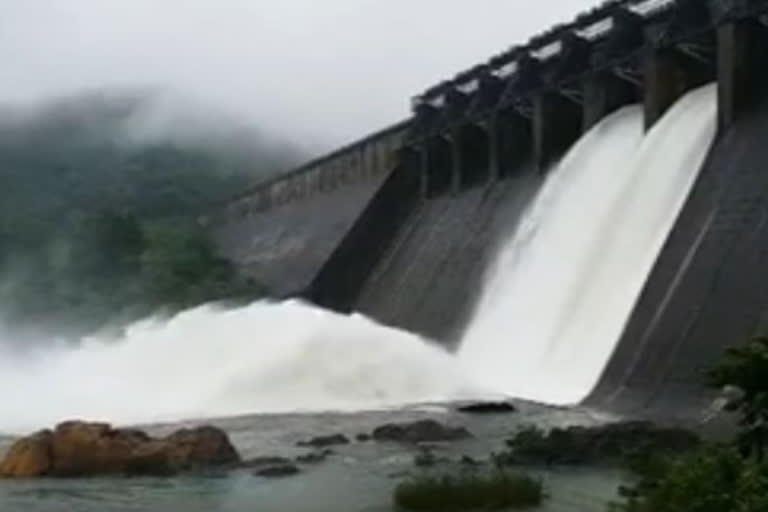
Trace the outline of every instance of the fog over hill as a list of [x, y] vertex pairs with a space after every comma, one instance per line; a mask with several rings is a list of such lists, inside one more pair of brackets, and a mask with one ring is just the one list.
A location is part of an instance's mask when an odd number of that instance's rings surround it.
[[252, 184], [294, 167], [308, 154], [267, 134], [251, 124], [147, 90], [91, 92], [45, 102], [33, 108], [5, 107], [0, 128], [0, 305], [7, 322], [38, 325], [95, 327], [127, 309], [145, 313], [156, 307], [191, 303], [228, 294], [236, 284], [228, 264], [218, 259], [194, 218], [209, 205]]
[[251, 119], [275, 134], [322, 153], [407, 116], [410, 97], [430, 86], [576, 14], [597, 4], [601, 0], [483, 0], [480, 4], [439, 0], [216, 0], [55, 0], [3, 0], [0, 21], [0, 60], [3, 64], [0, 99], [29, 104], [57, 95], [94, 87], [156, 87], [237, 116]]

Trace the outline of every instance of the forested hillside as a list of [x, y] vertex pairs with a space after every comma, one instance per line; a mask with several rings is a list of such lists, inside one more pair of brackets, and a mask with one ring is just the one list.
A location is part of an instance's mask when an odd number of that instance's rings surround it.
[[138, 94], [94, 94], [65, 99], [34, 109], [0, 109], [0, 313], [5, 324], [46, 331], [69, 332], [94, 329], [108, 322], [128, 320], [162, 308], [182, 307], [215, 298], [262, 293], [257, 283], [238, 283], [230, 264], [216, 256], [206, 234], [195, 219], [210, 204], [235, 193], [247, 185], [293, 166], [302, 158], [300, 152], [243, 126], [226, 125], [218, 118], [205, 127], [201, 115], [172, 122], [153, 118], [154, 101], [150, 95]]

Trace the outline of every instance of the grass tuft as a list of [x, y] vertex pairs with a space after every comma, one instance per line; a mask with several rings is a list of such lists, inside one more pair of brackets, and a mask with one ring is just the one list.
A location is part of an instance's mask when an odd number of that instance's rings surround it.
[[540, 481], [522, 473], [497, 468], [489, 472], [465, 472], [454, 475], [449, 474], [436, 476], [427, 474], [413, 477], [399, 484], [395, 491], [394, 498], [395, 505], [401, 510], [412, 511], [465, 512], [476, 510], [497, 510], [529, 508], [540, 505], [544, 497], [543, 486]]

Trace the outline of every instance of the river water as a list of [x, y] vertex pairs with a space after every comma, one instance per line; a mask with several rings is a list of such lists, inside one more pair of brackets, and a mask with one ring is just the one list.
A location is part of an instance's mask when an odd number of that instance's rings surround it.
[[[392, 491], [403, 476], [416, 470], [413, 460], [418, 448], [392, 443], [357, 442], [334, 448], [335, 454], [319, 464], [301, 466], [301, 474], [280, 479], [267, 479], [254, 476], [250, 469], [174, 478], [100, 478], [79, 480], [53, 479], [18, 481], [0, 481], [0, 511], [5, 512], [209, 512], [217, 511], [230, 512], [386, 512], [394, 510], [391, 501]], [[523, 425], [534, 423], [540, 425], [594, 424], [603, 420], [587, 411], [576, 409], [557, 409], [521, 402], [518, 412], [510, 415], [472, 416], [456, 412], [451, 405], [432, 405], [377, 412], [318, 414], [273, 414], [148, 426], [151, 433], [160, 435], [182, 426], [205, 423], [218, 426], [226, 430], [244, 458], [275, 456], [291, 458], [308, 453], [308, 449], [296, 447], [296, 443], [320, 435], [342, 433], [353, 439], [359, 433], [369, 433], [380, 424], [429, 418], [468, 428], [475, 437], [465, 441], [438, 445], [435, 449], [436, 456], [454, 459], [467, 455], [481, 459], [503, 448], [505, 438]], [[544, 481], [549, 497], [541, 512], [592, 512], [604, 509], [604, 504], [615, 497], [621, 474], [610, 470], [556, 469], [543, 470], [532, 468]], [[7, 446], [11, 438], [5, 438], [0, 444]]]

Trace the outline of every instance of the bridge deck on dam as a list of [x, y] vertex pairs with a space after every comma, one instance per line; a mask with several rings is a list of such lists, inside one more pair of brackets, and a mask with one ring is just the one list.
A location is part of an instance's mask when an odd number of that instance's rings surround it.
[[704, 377], [702, 372], [714, 365], [726, 347], [742, 343], [763, 325], [768, 307], [768, 151], [768, 100], [746, 114], [716, 143], [666, 244], [649, 279], [617, 349], [589, 403], [619, 412], [686, 418], [702, 406]]
[[292, 172], [260, 184], [211, 212], [209, 221], [219, 252], [237, 265], [241, 273], [264, 285], [272, 297], [299, 296], [309, 285], [392, 171], [396, 163], [396, 154], [409, 123], [403, 122], [384, 129], [327, 155], [310, 162]]
[[401, 327], [442, 342], [455, 343], [460, 335], [483, 286], [484, 277], [499, 245], [507, 235], [511, 235], [522, 211], [534, 195], [542, 176], [527, 172], [514, 177], [464, 191], [457, 195], [451, 195], [425, 200], [413, 211], [363, 286], [355, 308], [385, 324]]

